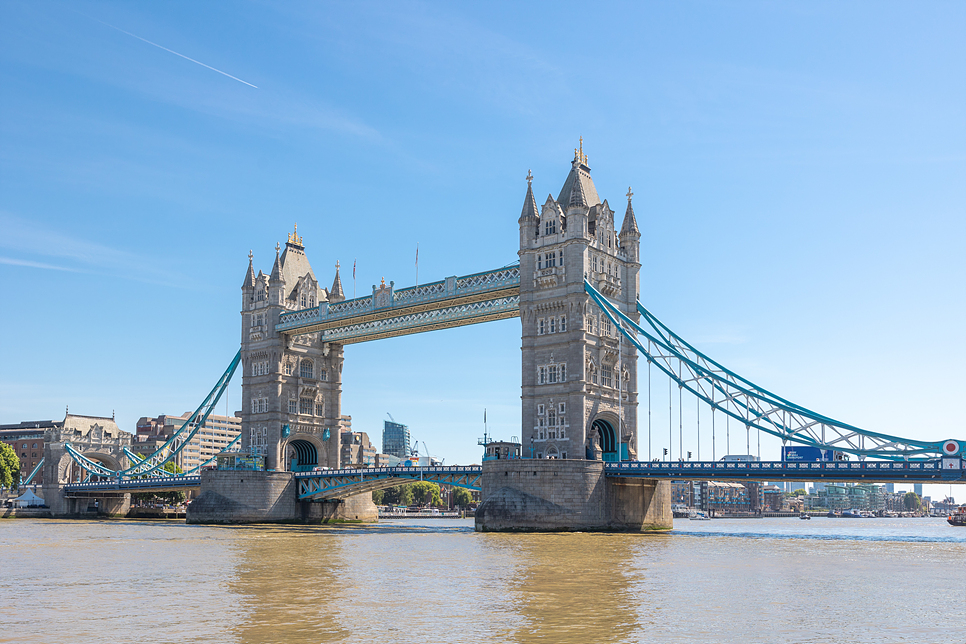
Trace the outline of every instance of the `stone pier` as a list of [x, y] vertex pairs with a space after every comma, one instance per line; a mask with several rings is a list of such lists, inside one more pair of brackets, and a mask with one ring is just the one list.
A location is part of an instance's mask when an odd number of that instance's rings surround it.
[[483, 500], [476, 514], [476, 531], [659, 531], [672, 529], [670, 482], [666, 481], [608, 479], [604, 474], [604, 463], [600, 461], [549, 459], [512, 459], [508, 460], [491, 460], [483, 462], [482, 493]]
[[199, 524], [372, 522], [378, 520], [378, 513], [369, 493], [359, 495], [340, 500], [321, 502], [299, 501], [297, 497], [297, 483], [292, 472], [232, 471], [209, 470], [202, 472], [200, 495], [188, 505], [186, 523]]

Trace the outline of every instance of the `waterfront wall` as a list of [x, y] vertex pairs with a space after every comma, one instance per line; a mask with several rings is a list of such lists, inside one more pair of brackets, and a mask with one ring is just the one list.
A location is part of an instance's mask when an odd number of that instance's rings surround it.
[[228, 471], [211, 470], [202, 472], [200, 495], [188, 505], [186, 522], [200, 524], [289, 523], [322, 523], [350, 521], [370, 522], [378, 519], [377, 510], [368, 493], [341, 500], [315, 503], [297, 500], [297, 483], [292, 472]]
[[600, 530], [633, 531], [665, 530], [672, 528], [670, 484], [664, 481], [626, 480], [607, 479], [604, 473], [604, 463], [600, 461], [551, 459], [488, 460], [483, 464], [482, 485], [482, 502], [476, 513], [476, 531], [581, 531]]

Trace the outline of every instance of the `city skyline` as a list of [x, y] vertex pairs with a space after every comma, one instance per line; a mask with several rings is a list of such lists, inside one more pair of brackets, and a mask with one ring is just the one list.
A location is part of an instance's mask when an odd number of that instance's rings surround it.
[[[950, 407], [964, 386], [963, 291], [965, 125], [962, 84], [951, 83], [966, 47], [958, 36], [964, 8], [946, 3], [908, 11], [901, 5], [880, 5], [873, 16], [859, 6], [630, 6], [593, 13], [584, 29], [613, 35], [608, 47], [572, 48], [568, 19], [534, 7], [340, 6], [141, 7], [82, 4], [5, 4], [0, 72], [8, 91], [0, 128], [0, 267], [19, 311], [3, 318], [1, 422], [62, 418], [63, 409], [116, 418], [132, 434], [138, 417], [197, 406], [238, 348], [240, 289], [251, 248], [257, 270], [270, 271], [275, 249], [296, 222], [319, 282], [330, 285], [338, 260], [347, 297], [366, 294], [383, 278], [401, 287], [415, 283], [418, 243], [420, 283], [515, 263], [517, 225], [530, 169], [538, 202], [559, 191], [581, 135], [598, 191], [617, 210], [630, 184], [642, 237], [641, 300], [657, 316], [713, 358], [794, 402], [866, 429], [930, 440], [966, 437], [966, 429]], [[342, 408], [357, 429], [376, 437], [388, 411], [449, 463], [479, 462], [484, 408], [492, 436], [520, 436], [520, 322], [510, 320], [346, 347]], [[654, 383], [654, 457], [668, 444], [667, 380]], [[647, 438], [645, 372], [640, 382], [642, 458]], [[238, 409], [238, 377], [216, 413]], [[762, 437], [762, 450], [778, 458], [778, 440]], [[702, 455], [708, 455], [710, 436], [702, 420]], [[676, 408], [670, 432], [677, 453]]]

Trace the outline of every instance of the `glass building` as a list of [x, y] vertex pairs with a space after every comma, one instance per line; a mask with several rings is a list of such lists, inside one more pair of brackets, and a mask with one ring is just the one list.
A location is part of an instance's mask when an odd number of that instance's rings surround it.
[[411, 441], [409, 427], [406, 425], [388, 421], [384, 421], [383, 444], [382, 453], [387, 454], [401, 458], [405, 458], [411, 455]]

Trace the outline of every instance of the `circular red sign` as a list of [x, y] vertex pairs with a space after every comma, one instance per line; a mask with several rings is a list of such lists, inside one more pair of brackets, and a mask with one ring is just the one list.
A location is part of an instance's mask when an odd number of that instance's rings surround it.
[[959, 453], [959, 444], [955, 441], [950, 440], [945, 442], [943, 446], [943, 452], [948, 455], [955, 455]]

